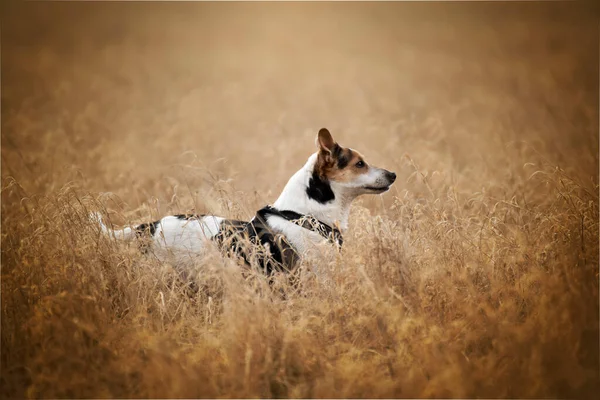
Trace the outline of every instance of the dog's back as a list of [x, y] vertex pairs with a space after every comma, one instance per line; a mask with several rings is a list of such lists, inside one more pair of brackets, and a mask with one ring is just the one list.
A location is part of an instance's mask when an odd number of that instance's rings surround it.
[[168, 216], [153, 222], [141, 224], [133, 228], [128, 227], [120, 230], [113, 230], [107, 227], [102, 221], [99, 214], [93, 214], [104, 232], [118, 239], [128, 240], [137, 238], [143, 251], [154, 255], [161, 261], [170, 261], [176, 264], [185, 264], [204, 254], [208, 247], [213, 243], [228, 256], [240, 256], [249, 266], [253, 260], [263, 272], [269, 274], [275, 271], [282, 271], [291, 269], [297, 262], [299, 258], [297, 253], [287, 240], [284, 235], [274, 232], [268, 225], [265, 218], [257, 216], [250, 221], [232, 220], [210, 215], [183, 214]]

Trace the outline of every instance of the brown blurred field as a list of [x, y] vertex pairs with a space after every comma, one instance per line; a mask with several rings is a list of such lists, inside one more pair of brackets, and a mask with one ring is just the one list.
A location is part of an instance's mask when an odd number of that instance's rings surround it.
[[[4, 3], [2, 7], [2, 325], [2, 398], [332, 397], [591, 398], [599, 392], [598, 219], [598, 8], [584, 3], [104, 3]], [[360, 198], [354, 207], [342, 257], [330, 266], [336, 285], [327, 288], [307, 278], [296, 291], [280, 282], [287, 299], [266, 289], [265, 279], [243, 280], [239, 265], [214, 253], [192, 272], [205, 290], [190, 296], [172, 266], [159, 264], [136, 249], [104, 238], [86, 218], [90, 210], [102, 210], [116, 226], [146, 221], [174, 212], [211, 212], [235, 218], [250, 218], [258, 208], [276, 199], [284, 184], [314, 150], [314, 134], [325, 125], [342, 144], [360, 150], [371, 163], [396, 171], [399, 177], [391, 191], [382, 196]]]

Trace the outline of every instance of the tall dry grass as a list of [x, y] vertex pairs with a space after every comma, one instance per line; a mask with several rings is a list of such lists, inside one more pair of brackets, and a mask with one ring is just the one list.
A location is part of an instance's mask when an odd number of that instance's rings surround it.
[[[320, 397], [591, 398], [600, 389], [598, 347], [598, 58], [597, 9], [584, 4], [147, 4], [9, 3], [2, 9], [2, 396], [14, 398]], [[341, 258], [327, 266], [334, 283], [326, 286], [303, 273], [296, 288], [279, 279], [273, 292], [259, 274], [245, 279], [238, 264], [213, 252], [187, 272], [202, 291], [191, 292], [177, 270], [99, 234], [86, 217], [91, 210], [103, 210], [115, 225], [145, 221], [173, 212], [211, 212], [235, 218], [249, 218], [261, 206], [274, 200], [289, 177], [313, 150], [314, 135], [319, 127], [327, 125], [342, 144], [361, 150], [370, 162], [398, 172], [397, 184], [386, 195], [359, 199], [354, 206]]]

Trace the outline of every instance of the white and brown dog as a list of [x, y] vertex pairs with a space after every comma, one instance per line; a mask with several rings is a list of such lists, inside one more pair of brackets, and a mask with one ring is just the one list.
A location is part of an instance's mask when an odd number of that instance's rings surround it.
[[260, 267], [268, 274], [276, 270], [290, 270], [296, 265], [299, 259], [312, 248], [328, 242], [335, 247], [342, 246], [342, 232], [347, 229], [351, 203], [358, 196], [364, 194], [379, 194], [387, 191], [396, 179], [395, 173], [369, 165], [361, 154], [352, 149], [343, 147], [336, 143], [328, 130], [324, 128], [318, 132], [316, 140], [318, 151], [309, 157], [305, 165], [292, 176], [273, 205], [264, 207], [248, 222], [228, 219], [210, 215], [193, 215], [187, 214], [167, 216], [158, 221], [113, 231], [104, 225], [98, 213], [93, 214], [93, 219], [100, 224], [102, 231], [119, 239], [145, 238], [145, 251], [151, 251], [161, 261], [173, 260], [178, 264], [202, 255], [209, 241], [215, 241], [221, 248], [241, 256], [248, 264], [254, 253]]

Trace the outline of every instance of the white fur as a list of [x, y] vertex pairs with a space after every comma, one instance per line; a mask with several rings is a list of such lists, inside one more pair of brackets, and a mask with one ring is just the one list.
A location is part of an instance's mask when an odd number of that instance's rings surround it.
[[225, 218], [213, 216], [206, 216], [199, 219], [192, 219], [188, 220], [182, 219], [173, 216], [169, 216], [162, 219], [158, 225], [153, 238], [154, 239], [153, 254], [163, 261], [173, 257], [178, 262], [182, 262], [186, 258], [202, 255], [206, 248], [205, 243], [220, 232], [220, 222]]
[[[205, 216], [199, 219], [192, 219], [188, 220], [182, 219], [172, 216], [168, 216], [161, 219], [157, 225], [152, 239], [153, 243], [151, 251], [159, 260], [163, 261], [185, 262], [188, 258], [201, 255], [205, 249], [205, 243], [219, 233], [220, 229], [220, 224], [225, 218], [213, 216]], [[126, 227], [120, 230], [113, 230], [107, 227], [103, 222], [99, 213], [93, 213], [92, 217], [100, 226], [103, 233], [108, 234], [120, 240], [128, 240], [135, 237], [135, 230], [130, 227]]]
[[91, 219], [99, 225], [102, 233], [113, 236], [117, 239], [122, 240], [128, 240], [135, 236], [135, 231], [131, 227], [127, 227], [120, 230], [113, 230], [109, 228], [103, 223], [102, 218], [100, 213], [95, 212], [90, 215]]

